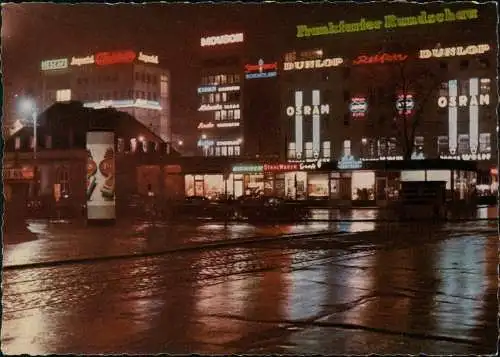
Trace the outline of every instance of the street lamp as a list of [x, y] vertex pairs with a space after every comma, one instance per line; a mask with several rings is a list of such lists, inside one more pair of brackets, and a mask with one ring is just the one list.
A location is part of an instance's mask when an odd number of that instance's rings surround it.
[[33, 130], [34, 139], [33, 140], [33, 155], [35, 160], [37, 157], [37, 115], [36, 104], [33, 100], [28, 98], [23, 98], [25, 99], [22, 99], [20, 104], [21, 112], [25, 115], [30, 115], [32, 116], [33, 124], [34, 129]]
[[183, 141], [181, 140], [179, 140], [178, 143], [179, 146], [182, 146], [183, 145]]

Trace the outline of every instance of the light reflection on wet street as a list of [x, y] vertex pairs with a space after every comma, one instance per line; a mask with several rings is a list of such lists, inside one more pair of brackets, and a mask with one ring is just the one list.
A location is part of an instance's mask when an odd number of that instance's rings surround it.
[[[204, 353], [358, 354], [379, 353], [480, 354], [496, 352], [497, 235], [481, 232], [483, 225], [475, 223], [477, 232], [473, 231], [469, 222], [470, 232], [459, 234], [460, 225], [442, 227], [426, 235], [421, 228], [405, 229], [383, 237], [377, 232], [266, 242], [245, 246], [232, 246], [106, 261], [33, 268], [4, 270], [2, 349], [6, 354], [87, 353]], [[180, 240], [230, 239], [252, 235], [268, 235], [306, 231], [306, 225], [256, 227], [240, 224], [230, 228], [209, 223], [198, 226], [177, 227], [175, 233]], [[84, 251], [105, 254], [117, 253], [112, 241], [118, 240], [119, 227], [111, 227], [97, 238], [88, 236], [88, 248], [77, 228], [64, 238], [60, 238], [70, 230], [61, 225], [49, 229], [41, 223], [34, 223], [33, 229], [43, 236], [36, 241], [57, 245], [53, 241], [74, 242], [68, 256]], [[25, 243], [7, 245], [6, 260], [19, 246]], [[122, 241], [138, 239], [129, 234]], [[68, 248], [61, 244], [59, 253]]]

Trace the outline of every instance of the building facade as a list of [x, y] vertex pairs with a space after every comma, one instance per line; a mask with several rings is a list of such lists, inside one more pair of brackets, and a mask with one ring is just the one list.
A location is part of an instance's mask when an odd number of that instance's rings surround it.
[[168, 71], [160, 67], [158, 56], [147, 54], [142, 51], [127, 50], [123, 51], [101, 52], [84, 56], [73, 56], [41, 61], [42, 83], [41, 110], [45, 109], [55, 102], [63, 102], [74, 100], [83, 102], [86, 107], [97, 109], [108, 107], [112, 107], [130, 114], [166, 141], [170, 141], [171, 131], [170, 90], [170, 75]]

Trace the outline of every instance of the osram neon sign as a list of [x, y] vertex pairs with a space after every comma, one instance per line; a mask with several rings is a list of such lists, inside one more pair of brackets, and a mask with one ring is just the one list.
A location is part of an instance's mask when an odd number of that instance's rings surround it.
[[338, 66], [343, 63], [343, 58], [328, 58], [326, 59], [308, 60], [304, 61], [286, 62], [284, 64], [284, 71], [295, 70], [310, 69], [321, 68], [334, 67]]
[[398, 54], [383, 53], [370, 56], [362, 55], [358, 56], [354, 61], [353, 59], [353, 64], [357, 65], [364, 64], [382, 64], [388, 62], [400, 62], [405, 61], [409, 56], [404, 54]]
[[102, 52], [95, 54], [95, 61], [96, 65], [100, 65], [100, 66], [117, 64], [124, 63], [131, 63], [135, 60], [137, 55], [134, 51], [129, 50], [125, 51], [107, 52]]
[[487, 44], [479, 44], [477, 45], [461, 46], [429, 49], [419, 50], [419, 59], [426, 59], [434, 57], [436, 58], [447, 57], [463, 56], [472, 55], [477, 55], [482, 54], [490, 50], [490, 46]]
[[244, 37], [243, 33], [235, 33], [233, 34], [227, 34], [219, 36], [214, 36], [201, 38], [200, 42], [201, 46], [201, 47], [212, 46], [228, 44], [233, 43], [239, 43], [244, 41]]

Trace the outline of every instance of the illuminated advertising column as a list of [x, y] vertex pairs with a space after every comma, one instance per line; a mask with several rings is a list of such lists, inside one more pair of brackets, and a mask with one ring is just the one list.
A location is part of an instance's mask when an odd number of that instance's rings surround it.
[[114, 132], [95, 131], [97, 132], [87, 132], [87, 193], [87, 220], [113, 220], [116, 218], [115, 209], [115, 164], [114, 141]]

